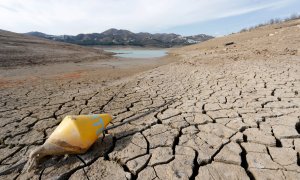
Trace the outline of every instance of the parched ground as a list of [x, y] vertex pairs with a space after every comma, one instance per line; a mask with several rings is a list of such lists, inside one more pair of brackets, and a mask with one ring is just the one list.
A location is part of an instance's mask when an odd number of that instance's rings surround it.
[[[1, 140], [0, 159], [1, 179], [152, 179], [300, 179], [300, 65], [300, 20], [261, 28], [253, 31], [215, 39], [201, 44], [175, 50], [171, 54], [180, 61], [144, 72], [129, 78], [104, 85], [95, 81], [62, 81], [55, 84], [50, 82], [37, 86], [12, 87], [1, 90], [0, 103], [0, 136]], [[99, 140], [86, 154], [77, 156], [54, 157], [45, 159], [37, 169], [28, 173], [22, 173], [18, 165], [24, 161], [31, 150], [42, 144], [60, 122], [65, 115], [73, 114], [100, 113], [107, 112], [114, 115], [113, 126], [132, 119], [136, 120], [108, 131], [103, 141]], [[226, 46], [227, 42], [235, 42]]]

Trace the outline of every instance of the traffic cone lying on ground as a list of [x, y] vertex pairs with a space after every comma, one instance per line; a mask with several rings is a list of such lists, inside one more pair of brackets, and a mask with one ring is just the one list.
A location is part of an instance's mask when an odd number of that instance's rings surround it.
[[31, 169], [35, 166], [40, 159], [48, 155], [54, 155], [77, 154], [81, 154], [86, 152], [91, 146], [99, 137], [112, 119], [111, 115], [107, 114], [95, 114], [93, 115], [86, 115], [70, 116], [66, 116], [59, 125], [42, 146], [39, 147], [31, 152], [27, 164], [27, 171]]

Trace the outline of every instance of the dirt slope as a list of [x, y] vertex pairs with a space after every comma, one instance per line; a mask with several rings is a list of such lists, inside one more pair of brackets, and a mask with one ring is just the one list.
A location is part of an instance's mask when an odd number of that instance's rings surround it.
[[102, 51], [91, 48], [78, 46], [65, 43], [61, 43], [43, 39], [27, 35], [24, 35], [1, 30], [0, 31], [0, 67], [11, 67], [27, 65], [47, 64], [51, 63], [72, 62], [84, 61], [95, 60], [106, 58], [110, 57]]
[[[299, 55], [300, 51], [300, 20], [295, 20], [283, 23], [271, 25], [266, 26], [258, 28], [248, 32], [234, 34], [220, 38], [216, 38], [206, 42], [200, 44], [189, 46], [175, 50], [174, 53], [182, 55], [184, 57], [192, 58], [192, 61], [202, 62], [206, 61], [211, 62], [225, 62], [232, 60], [238, 60], [261, 59], [272, 60], [278, 57], [283, 57], [286, 55]], [[231, 42], [235, 43], [227, 46], [225, 44]]]

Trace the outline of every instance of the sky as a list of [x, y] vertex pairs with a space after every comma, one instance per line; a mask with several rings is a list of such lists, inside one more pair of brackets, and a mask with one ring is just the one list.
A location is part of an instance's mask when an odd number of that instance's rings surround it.
[[62, 34], [75, 35], [81, 33], [100, 33], [110, 28], [125, 29], [135, 32], [166, 33], [175, 33], [183, 35], [208, 34], [215, 36], [220, 36], [239, 31], [243, 28], [253, 26], [273, 18], [284, 18], [294, 13], [300, 14], [300, 0], [0, 0], [0, 29], [21, 33], [36, 31], [54, 35], [64, 35]]

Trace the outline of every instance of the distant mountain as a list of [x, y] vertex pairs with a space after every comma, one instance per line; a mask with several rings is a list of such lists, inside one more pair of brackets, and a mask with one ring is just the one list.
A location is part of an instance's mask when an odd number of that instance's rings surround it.
[[70, 43], [81, 45], [122, 45], [141, 46], [164, 47], [169, 47], [186, 45], [193, 44], [205, 41], [214, 37], [207, 35], [203, 34], [192, 36], [183, 36], [176, 34], [170, 33], [172, 34], [160, 33], [152, 34], [143, 32], [139, 33], [134, 33], [127, 30], [120, 30], [112, 28], [101, 33], [83, 34], [79, 34], [75, 36], [67, 35], [60, 35], [58, 36], [45, 34], [40, 32], [30, 32], [25, 34], [44, 38], [52, 40]]

